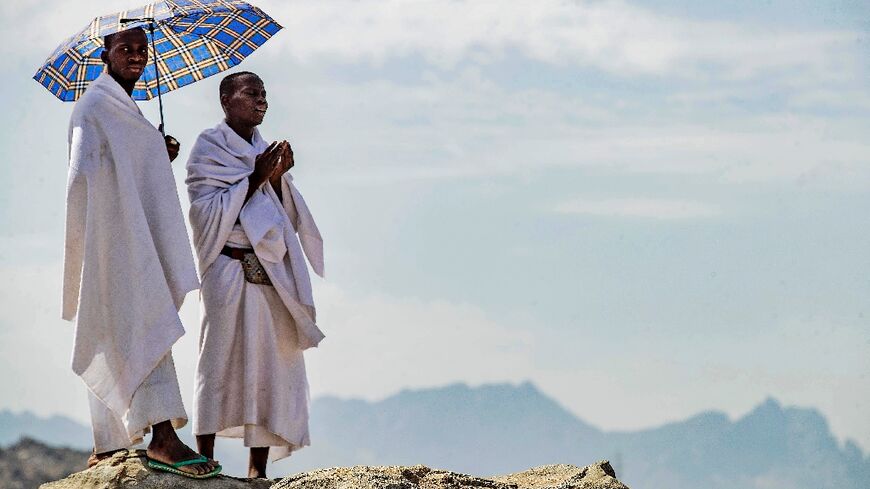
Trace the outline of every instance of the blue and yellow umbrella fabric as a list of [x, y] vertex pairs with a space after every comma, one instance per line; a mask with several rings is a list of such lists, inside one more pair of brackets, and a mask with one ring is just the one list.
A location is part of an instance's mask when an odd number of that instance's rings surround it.
[[260, 9], [243, 1], [223, 0], [164, 0], [136, 9], [98, 17], [83, 29], [66, 40], [51, 54], [33, 78], [62, 101], [76, 101], [83, 93], [90, 83], [105, 70], [100, 55], [103, 50], [103, 36], [136, 27], [143, 27], [149, 39], [149, 61], [132, 94], [134, 100], [147, 100], [228, 69], [238, 64], [283, 27]]

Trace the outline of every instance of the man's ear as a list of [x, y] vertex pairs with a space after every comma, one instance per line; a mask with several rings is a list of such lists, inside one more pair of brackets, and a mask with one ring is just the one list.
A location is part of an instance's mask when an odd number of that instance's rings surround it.
[[102, 60], [104, 64], [109, 65], [108, 50], [104, 48], [100, 55], [100, 59]]
[[229, 95], [227, 94], [221, 94], [220, 97], [220, 102], [221, 106], [225, 113], [226, 113], [227, 101], [228, 103]]

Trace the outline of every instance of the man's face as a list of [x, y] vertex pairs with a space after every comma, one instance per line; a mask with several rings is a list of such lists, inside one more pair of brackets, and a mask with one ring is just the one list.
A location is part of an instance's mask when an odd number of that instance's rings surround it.
[[262, 80], [254, 76], [245, 76], [234, 81], [234, 90], [230, 94], [220, 97], [227, 120], [242, 126], [253, 127], [261, 124], [267, 110], [266, 92]]
[[102, 55], [102, 59], [109, 67], [110, 72], [117, 78], [132, 82], [137, 81], [141, 76], [148, 61], [148, 41], [145, 32], [140, 29], [133, 29], [120, 32], [114, 35], [107, 50]]

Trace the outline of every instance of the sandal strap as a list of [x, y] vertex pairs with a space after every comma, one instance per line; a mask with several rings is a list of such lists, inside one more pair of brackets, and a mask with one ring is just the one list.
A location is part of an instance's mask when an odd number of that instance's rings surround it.
[[171, 464], [169, 465], [176, 468], [197, 464], [207, 463], [208, 459], [201, 455], [196, 458]]

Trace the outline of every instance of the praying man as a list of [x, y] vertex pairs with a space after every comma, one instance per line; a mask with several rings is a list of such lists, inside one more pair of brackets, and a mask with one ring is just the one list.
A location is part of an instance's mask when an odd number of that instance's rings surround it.
[[201, 454], [213, 458], [215, 436], [241, 438], [250, 450], [248, 477], [266, 477], [267, 458], [277, 460], [309, 444], [308, 386], [302, 350], [316, 346], [324, 336], [317, 326], [306, 256], [314, 272], [323, 277], [323, 246], [320, 233], [288, 170], [294, 166], [293, 150], [286, 141], [267, 143], [257, 130], [267, 111], [266, 89], [259, 75], [243, 71], [223, 78], [218, 92], [225, 119], [215, 127], [201, 132], [187, 161], [190, 218], [201, 278], [202, 322], [195, 386], [193, 429]]
[[171, 352], [172, 344], [185, 333], [177, 313], [187, 293], [199, 287], [192, 255], [170, 163], [170, 155], [177, 155], [177, 141], [164, 137], [142, 114], [130, 96], [148, 61], [148, 39], [143, 29], [136, 28], [105, 36], [102, 57], [106, 70], [92, 83], [74, 107], [69, 128], [69, 162], [63, 292], [63, 319], [76, 321], [72, 365], [88, 388], [95, 448], [89, 460], [89, 467], [114, 453], [140, 443], [149, 431], [153, 434], [146, 451], [150, 467], [199, 479], [219, 474], [221, 466], [184, 445], [174, 431], [187, 423]]

